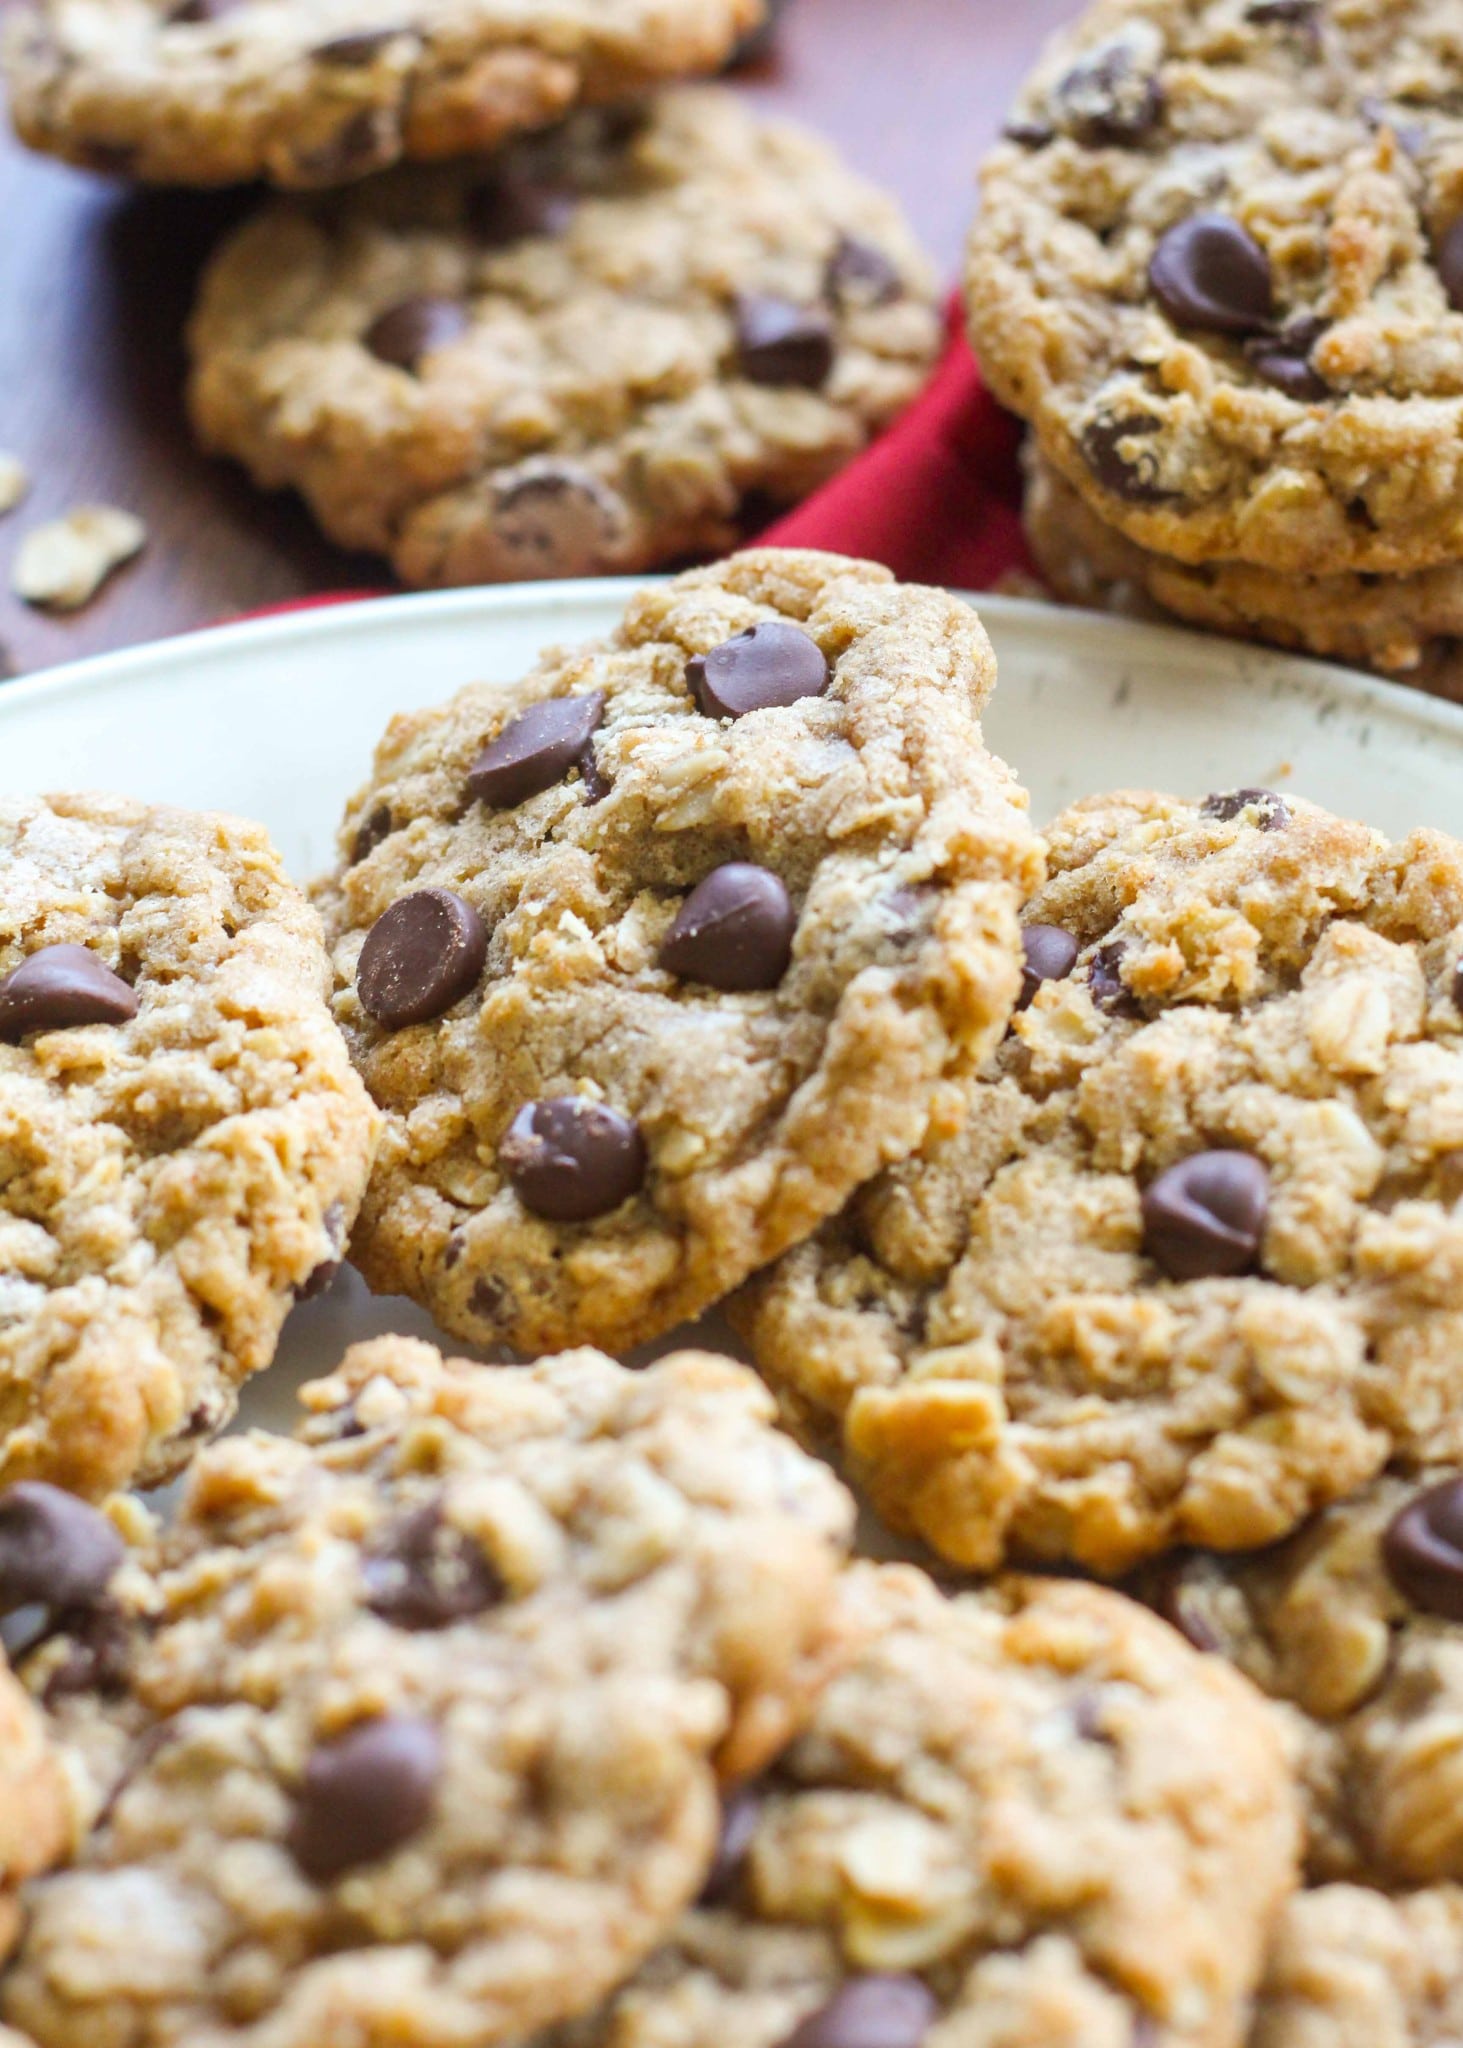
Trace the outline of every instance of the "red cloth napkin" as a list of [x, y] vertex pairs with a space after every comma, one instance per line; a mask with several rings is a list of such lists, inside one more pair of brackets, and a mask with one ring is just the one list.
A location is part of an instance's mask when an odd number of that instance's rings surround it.
[[[878, 560], [904, 579], [976, 590], [989, 588], [1007, 573], [1036, 574], [1020, 526], [1019, 424], [998, 406], [985, 385], [966, 338], [958, 303], [951, 303], [947, 348], [925, 392], [896, 424], [828, 484], [757, 537], [756, 544], [823, 549]], [[300, 599], [268, 610], [282, 612], [384, 594], [360, 590]]]

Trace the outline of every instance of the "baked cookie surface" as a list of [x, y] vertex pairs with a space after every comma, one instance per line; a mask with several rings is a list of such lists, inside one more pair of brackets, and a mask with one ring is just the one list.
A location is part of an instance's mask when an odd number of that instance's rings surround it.
[[[23, 1883], [58, 1860], [71, 1843], [71, 1821], [63, 1776], [37, 1710], [0, 1658], [0, 1960], [9, 1954], [19, 1931], [18, 1890]], [[0, 2048], [14, 2047], [0, 2027]]]
[[1431, 1887], [1394, 1899], [1358, 1886], [1333, 1885], [1295, 1894], [1281, 1915], [1248, 2048], [1452, 2048], [1463, 2028], [1463, 1892], [1452, 1886]]
[[631, 1972], [701, 1887], [716, 1841], [717, 1775], [758, 1771], [803, 1713], [851, 1526], [851, 1502], [830, 1475], [770, 1426], [771, 1401], [744, 1367], [686, 1352], [635, 1375], [588, 1351], [513, 1372], [442, 1359], [429, 1346], [391, 1337], [353, 1349], [335, 1373], [304, 1392], [308, 1415], [296, 1436], [225, 1438], [197, 1461], [175, 1523], [110, 1607], [46, 1637], [22, 1666], [92, 1790], [91, 1827], [69, 1868], [27, 1887], [25, 1936], [0, 1985], [0, 2012], [45, 2048], [125, 2040], [133, 2048], [442, 2047], [517, 2040], [596, 2001]]
[[1029, 1003], [989, 1068], [965, 1088], [965, 1122], [862, 1190], [842, 1217], [747, 1287], [731, 1308], [795, 1430], [840, 1450], [886, 1520], [966, 1567], [986, 1570], [1006, 1553], [1118, 1573], [1143, 1556], [1186, 1542], [1242, 1551], [1283, 1538], [1315, 1508], [1353, 1492], [1392, 1458], [1423, 1462], [1463, 1451], [1459, 1403], [1463, 1019], [1456, 998], [1463, 947], [1463, 850], [1443, 835], [1420, 831], [1397, 845], [1287, 794], [1220, 791], [1200, 805], [1140, 793], [1078, 803], [1050, 828], [1051, 879], [1026, 907]]
[[271, 1363], [282, 1322], [296, 1297], [340, 1259], [366, 1183], [378, 1124], [325, 1003], [330, 978], [317, 915], [286, 876], [262, 828], [236, 820], [91, 796], [0, 801], [0, 1482], [39, 1477], [91, 1496], [168, 1477], [232, 1414], [241, 1381]]
[[1404, 573], [1463, 557], [1463, 231], [1457, 198], [1463, 173], [1462, 56], [1449, 0], [1100, 0], [1045, 52], [985, 173], [983, 211], [971, 241], [966, 287], [974, 339], [997, 395], [1032, 422], [1043, 453], [1103, 519], [1147, 548], [1191, 562], [1238, 560], [1287, 574]]
[[994, 681], [994, 658], [976, 614], [942, 592], [896, 584], [886, 570], [833, 556], [764, 550], [642, 592], [604, 643], [549, 654], [522, 683], [472, 686], [444, 707], [395, 720], [341, 833], [345, 863], [319, 892], [337, 971], [336, 1013], [387, 1127], [353, 1255], [375, 1289], [413, 1294], [459, 1335], [533, 1350], [592, 1340], [619, 1351], [692, 1316], [835, 1210], [858, 1183], [919, 1141], [953, 1077], [976, 1068], [1004, 1029], [1020, 984], [1018, 902], [1042, 870], [1022, 791], [982, 744], [978, 713]]
[[42, 0], [13, 12], [2, 44], [12, 118], [27, 144], [79, 164], [155, 181], [203, 186], [265, 178], [282, 186], [333, 187], [406, 158], [450, 157], [495, 148], [516, 134], [552, 123], [581, 101], [616, 100], [665, 79], [715, 67], [762, 17], [761, 0], [415, 0], [406, 10], [385, 0]]
[[[1280, 1742], [1259, 1699], [1230, 1673], [1204, 1661], [1116, 1594], [1071, 1582], [1016, 1581], [950, 1602], [909, 1567], [855, 1567], [850, 1592], [869, 1639], [822, 1693], [807, 1730], [767, 1776], [733, 1796], [708, 1893], [636, 1980], [600, 2014], [567, 2030], [567, 2048], [779, 2048], [782, 2043], [877, 2041], [889, 2048], [956, 2042], [1121, 2048], [1238, 2042], [1274, 1914], [1294, 1880], [1296, 1820]], [[1164, 1941], [1152, 1938], [1158, 1910], [1166, 1914]]]
[[191, 414], [204, 445], [242, 460], [262, 485], [297, 487], [334, 540], [386, 553], [407, 583], [429, 585], [635, 570], [735, 546], [749, 505], [792, 502], [826, 479], [917, 394], [941, 341], [933, 276], [893, 202], [849, 171], [820, 139], [758, 117], [730, 91], [666, 92], [636, 109], [584, 115], [496, 160], [395, 175], [329, 202], [268, 208], [227, 240], [206, 274], [192, 325]]

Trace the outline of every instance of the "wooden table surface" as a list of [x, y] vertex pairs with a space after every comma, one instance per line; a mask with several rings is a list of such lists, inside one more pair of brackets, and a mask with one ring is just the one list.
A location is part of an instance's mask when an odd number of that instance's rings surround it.
[[[198, 267], [211, 243], [253, 196], [138, 193], [30, 156], [0, 135], [0, 450], [20, 455], [35, 479], [26, 503], [0, 523], [0, 674], [22, 672], [167, 634], [315, 590], [385, 582], [379, 563], [343, 554], [319, 538], [296, 500], [257, 493], [240, 473], [191, 449], [181, 406], [182, 326]], [[974, 168], [1044, 33], [1075, 11], [1075, 0], [790, 0], [774, 58], [743, 76], [743, 88], [768, 107], [803, 118], [837, 140], [854, 164], [899, 193], [918, 229], [952, 276], [971, 207]], [[84, 612], [60, 618], [28, 609], [9, 590], [9, 560], [26, 529], [81, 502], [99, 500], [134, 509], [149, 527], [148, 547]]]

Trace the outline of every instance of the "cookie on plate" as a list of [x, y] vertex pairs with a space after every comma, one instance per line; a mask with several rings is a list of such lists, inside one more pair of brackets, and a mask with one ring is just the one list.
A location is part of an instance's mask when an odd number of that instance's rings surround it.
[[670, 1928], [705, 1880], [717, 1837], [717, 1776], [756, 1771], [792, 1732], [836, 1625], [833, 1596], [851, 1525], [851, 1502], [831, 1476], [771, 1426], [771, 1403], [753, 1375], [727, 1360], [686, 1352], [636, 1375], [589, 1351], [514, 1372], [443, 1359], [427, 1345], [392, 1337], [354, 1348], [334, 1374], [304, 1391], [308, 1416], [295, 1437], [233, 1436], [202, 1453], [152, 1566], [96, 1623], [59, 1627], [22, 1666], [78, 1758], [93, 1796], [92, 1828], [69, 1868], [26, 1889], [26, 1932], [0, 1984], [0, 2014], [47, 2048], [126, 2040], [132, 2048], [320, 2048], [457, 2047], [518, 2040], [603, 1998]]
[[378, 1121], [327, 1009], [328, 969], [317, 915], [287, 878], [262, 828], [233, 819], [92, 796], [0, 800], [0, 1483], [34, 1476], [88, 1495], [165, 1480], [232, 1414], [241, 1380], [269, 1364], [292, 1302], [339, 1262], [367, 1180]]
[[1206, 1663], [1117, 1594], [1072, 1582], [1021, 1580], [951, 1602], [908, 1566], [855, 1567], [850, 1580], [868, 1642], [822, 1693], [807, 1730], [767, 1777], [732, 1796], [710, 1885], [670, 1941], [602, 2013], [557, 2037], [555, 2048], [771, 2048], [875, 2042], [887, 2048], [958, 2039], [1004, 2048], [1027, 2042], [1082, 2048], [1215, 2048], [1239, 2042], [1274, 1913], [1294, 1882], [1297, 1827], [1282, 1745], [1261, 1701], [1230, 1672]]
[[1433, 1887], [1394, 1899], [1358, 1886], [1333, 1885], [1294, 1894], [1280, 1918], [1247, 2048], [1453, 2048], [1463, 2034], [1463, 1892], [1452, 1886]]
[[206, 274], [192, 325], [191, 417], [205, 446], [240, 459], [263, 486], [298, 488], [332, 539], [387, 554], [408, 584], [435, 585], [633, 570], [733, 546], [748, 508], [794, 501], [829, 477], [917, 393], [939, 345], [933, 278], [893, 202], [849, 172], [823, 141], [758, 117], [728, 90], [672, 91], [629, 113], [587, 114], [495, 161], [396, 175], [340, 199], [267, 208], [226, 241]]
[[2, 46], [12, 119], [29, 146], [86, 166], [166, 183], [206, 186], [264, 178], [287, 187], [334, 187], [401, 160], [451, 157], [496, 147], [514, 135], [549, 125], [581, 101], [617, 100], [663, 80], [715, 67], [763, 16], [761, 0], [415, 0], [406, 8], [382, 0], [37, 0], [12, 10]]
[[344, 821], [342, 866], [319, 892], [337, 972], [336, 1014], [387, 1126], [352, 1255], [377, 1290], [412, 1294], [460, 1336], [533, 1350], [592, 1340], [619, 1351], [694, 1315], [834, 1212], [861, 1181], [913, 1147], [1003, 1032], [1020, 987], [1019, 901], [1042, 871], [1023, 791], [983, 746], [978, 714], [994, 682], [994, 656], [976, 613], [944, 592], [896, 583], [884, 568], [817, 553], [760, 550], [640, 593], [606, 641], [548, 654], [522, 682], [471, 686], [445, 706], [396, 719]]
[[1190, 803], [1144, 793], [1095, 798], [1069, 809], [1050, 830], [1052, 877], [1026, 908], [1027, 1006], [987, 1071], [965, 1087], [965, 1122], [859, 1193], [843, 1216], [751, 1284], [732, 1309], [795, 1429], [839, 1448], [885, 1518], [965, 1567], [987, 1569], [1004, 1555], [1075, 1560], [1105, 1575], [1185, 1541], [1238, 1551], [1276, 1542], [1317, 1508], [1358, 1489], [1389, 1460], [1463, 1456], [1463, 1011], [1463, 847], [1426, 830], [1396, 844], [1296, 798], [1249, 788]]
[[1235, 559], [1286, 575], [1403, 574], [1463, 558], [1463, 64], [1453, 0], [1100, 0], [1047, 48], [984, 175], [984, 207], [971, 242], [966, 288], [973, 337], [996, 394], [1031, 422], [1043, 454], [1103, 520], [1148, 549], [1193, 563]]
[[[72, 1824], [65, 1780], [37, 1709], [9, 1672], [0, 1653], [0, 1961], [9, 1953], [19, 1932], [18, 1890], [26, 1881], [58, 1861], [71, 1844]], [[0, 2048], [11, 2047], [0, 2027]], [[4, 1529], [0, 1525], [0, 1549], [4, 1543]]]

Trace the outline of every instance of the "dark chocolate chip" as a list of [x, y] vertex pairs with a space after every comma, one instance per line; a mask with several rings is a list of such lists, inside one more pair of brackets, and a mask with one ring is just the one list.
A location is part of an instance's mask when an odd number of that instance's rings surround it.
[[737, 718], [759, 710], [789, 705], [799, 700], [824, 694], [832, 677], [829, 665], [817, 643], [802, 629], [786, 621], [762, 622], [686, 663], [687, 684], [700, 712], [709, 717]]
[[1452, 981], [1451, 990], [1452, 999], [1456, 1009], [1463, 1015], [1463, 961], [1460, 961], [1455, 968]]
[[294, 1296], [297, 1301], [315, 1299], [327, 1291], [341, 1270], [345, 1236], [345, 1212], [341, 1202], [332, 1202], [323, 1214], [322, 1224], [330, 1249], [330, 1255], [315, 1267], [304, 1280], [295, 1287]]
[[1463, 1620], [1463, 1478], [1453, 1478], [1416, 1495], [1392, 1520], [1383, 1536], [1383, 1557], [1389, 1576], [1402, 1595], [1422, 1610], [1455, 1621]]
[[1141, 1003], [1127, 986], [1121, 975], [1121, 963], [1126, 954], [1126, 945], [1120, 941], [1107, 944], [1095, 951], [1089, 966], [1088, 979], [1089, 991], [1094, 1004], [1106, 1014], [1127, 1017], [1139, 1017], [1142, 1013]]
[[1319, 0], [1250, 0], [1245, 9], [1245, 21], [1258, 26], [1273, 26], [1305, 32], [1311, 38], [1319, 32]]
[[166, 17], [166, 25], [193, 25], [214, 23], [237, 11], [247, 0], [178, 0], [178, 4], [172, 7]]
[[1094, 49], [1075, 64], [1058, 83], [1052, 96], [1062, 127], [1077, 140], [1091, 146], [1126, 146], [1140, 141], [1151, 133], [1161, 118], [1164, 106], [1162, 86], [1156, 75], [1139, 67], [1130, 45], [1120, 39]]
[[730, 1795], [724, 1803], [717, 1846], [698, 1904], [707, 1907], [727, 1904], [737, 1892], [743, 1867], [755, 1835], [763, 1804], [761, 1795], [755, 1787], [743, 1787]]
[[1047, 147], [1055, 139], [1056, 131], [1052, 123], [1042, 118], [1013, 116], [1004, 123], [1002, 133], [1005, 138], [1021, 147], [1034, 151]]
[[391, 835], [395, 828], [392, 813], [387, 805], [377, 805], [357, 830], [351, 848], [351, 865], [360, 864]]
[[376, 1615], [396, 1627], [413, 1632], [437, 1630], [481, 1613], [502, 1601], [506, 1590], [495, 1568], [472, 1539], [448, 1522], [440, 1498], [427, 1502], [397, 1523], [363, 1561], [367, 1604]]
[[1086, 462], [1099, 483], [1126, 502], [1139, 505], [1169, 502], [1178, 494], [1159, 483], [1155, 452], [1142, 443], [1158, 431], [1162, 422], [1148, 414], [1130, 414], [1126, 416], [1098, 416], [1086, 423], [1081, 434], [1081, 447]]
[[787, 2038], [782, 2048], [919, 2048], [938, 2014], [938, 2002], [921, 1980], [911, 1975], [882, 1973], [853, 1977], [846, 1981], [826, 2004], [804, 2019]]
[[497, 809], [511, 808], [557, 784], [576, 766], [603, 718], [605, 699], [602, 692], [544, 700], [514, 717], [471, 763], [466, 782], [471, 797]]
[[836, 303], [869, 306], [891, 303], [903, 296], [904, 284], [898, 268], [883, 251], [871, 244], [843, 234], [829, 259], [824, 274], [824, 294]]
[[29, 1033], [97, 1024], [121, 1024], [135, 1017], [139, 1006], [135, 991], [87, 948], [72, 944], [56, 944], [39, 949], [17, 965], [0, 983], [0, 1040], [16, 1043]]
[[318, 62], [342, 68], [362, 68], [369, 65], [391, 44], [415, 32], [403, 26], [396, 26], [338, 36], [314, 46], [310, 52], [311, 57]]
[[1024, 959], [1021, 993], [1016, 1006], [1019, 1012], [1029, 1008], [1042, 982], [1067, 978], [1075, 965], [1080, 951], [1078, 940], [1061, 928], [1042, 923], [1023, 926], [1021, 933]]
[[833, 326], [825, 308], [805, 306], [770, 294], [740, 294], [736, 308], [738, 361], [742, 375], [753, 383], [770, 386], [792, 386], [814, 390], [822, 387], [831, 373], [836, 353]]
[[1328, 323], [1312, 316], [1303, 316], [1288, 323], [1278, 334], [1251, 338], [1243, 344], [1246, 358], [1259, 377], [1288, 396], [1302, 403], [1320, 402], [1330, 396], [1330, 387], [1311, 363], [1311, 355], [1316, 343], [1326, 331]]
[[349, 1870], [378, 1861], [415, 1836], [430, 1819], [443, 1766], [441, 1734], [433, 1723], [414, 1717], [386, 1716], [361, 1724], [315, 1750], [307, 1764], [289, 1836], [289, 1848], [300, 1870], [315, 1883], [328, 1884]]
[[1200, 815], [1222, 822], [1231, 822], [1247, 811], [1255, 811], [1253, 823], [1260, 831], [1269, 832], [1281, 829], [1290, 822], [1291, 813], [1282, 796], [1271, 790], [1259, 787], [1247, 787], [1238, 789], [1211, 793], [1203, 801]]
[[1463, 214], [1443, 233], [1438, 243], [1435, 262], [1449, 301], [1454, 310], [1463, 311]]
[[483, 969], [488, 935], [479, 913], [459, 895], [434, 886], [398, 899], [376, 920], [361, 949], [357, 970], [357, 993], [366, 1012], [392, 1031], [439, 1017], [470, 990]]
[[602, 571], [612, 561], [627, 531], [628, 513], [623, 499], [591, 471], [577, 464], [536, 457], [532, 465], [500, 480], [495, 486], [494, 529], [498, 545], [518, 561], [526, 576]]
[[594, 747], [592, 743], [586, 745], [578, 760], [583, 786], [584, 802], [590, 806], [598, 805], [611, 793], [613, 784], [600, 768]]
[[681, 907], [660, 949], [659, 964], [669, 973], [728, 992], [772, 989], [780, 982], [789, 965], [797, 918], [784, 884], [773, 871], [748, 863], [730, 862], [714, 870], [692, 892]]
[[491, 248], [503, 248], [528, 238], [557, 236], [567, 228], [578, 210], [581, 195], [575, 188], [550, 180], [503, 174], [478, 187], [468, 196], [467, 207], [470, 228], [479, 240]]
[[1218, 1148], [1192, 1156], [1160, 1174], [1143, 1193], [1144, 1250], [1169, 1278], [1178, 1281], [1239, 1275], [1254, 1269], [1259, 1254], [1269, 1205], [1270, 1177], [1266, 1164], [1249, 1152]]
[[[495, 1277], [484, 1275], [475, 1279], [470, 1292], [468, 1305], [471, 1313], [494, 1327], [500, 1324], [510, 1300], [509, 1289], [503, 1281]], [[454, 1258], [443, 1261], [449, 1265], [457, 1262]]]
[[67, 1647], [47, 1675], [42, 1696], [45, 1706], [54, 1709], [63, 1699], [85, 1693], [116, 1697], [124, 1693], [136, 1632], [133, 1624], [115, 1602], [99, 1596], [92, 1606], [65, 1614], [56, 1633], [64, 1635]]
[[428, 357], [459, 340], [468, 330], [471, 318], [461, 301], [443, 296], [417, 296], [397, 303], [380, 314], [365, 332], [364, 346], [383, 363], [414, 373]]
[[54, 1610], [85, 1609], [98, 1602], [125, 1555], [125, 1545], [110, 1521], [101, 1512], [60, 1489], [39, 1481], [22, 1481], [0, 1493], [0, 1613], [7, 1613], [35, 1602]]
[[1157, 245], [1149, 266], [1149, 283], [1162, 308], [1177, 325], [1230, 335], [1252, 335], [1268, 326], [1273, 317], [1273, 287], [1269, 255], [1239, 222], [1223, 213], [1203, 212], [1189, 217], [1166, 232]]
[[553, 1222], [582, 1222], [607, 1214], [639, 1190], [647, 1169], [646, 1149], [637, 1124], [617, 1111], [579, 1096], [550, 1098], [525, 1105], [516, 1115], [498, 1154], [504, 1171], [526, 1209]]
[[305, 150], [295, 158], [295, 173], [302, 183], [329, 185], [392, 162], [400, 154], [401, 134], [398, 113], [386, 106], [364, 106], [351, 116], [333, 136], [319, 146]]

